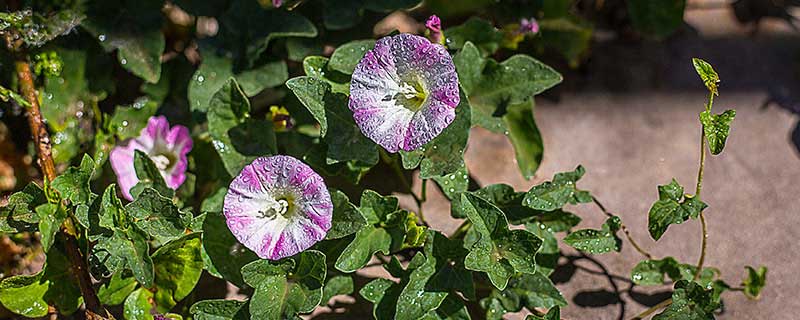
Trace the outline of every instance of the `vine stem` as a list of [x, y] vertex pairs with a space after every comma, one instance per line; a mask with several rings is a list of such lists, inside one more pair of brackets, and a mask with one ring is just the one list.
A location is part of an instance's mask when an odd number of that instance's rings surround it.
[[[27, 109], [29, 125], [37, 148], [38, 158], [37, 162], [42, 170], [46, 183], [55, 179], [57, 174], [52, 156], [52, 152], [49, 135], [43, 122], [37, 95], [29, 62], [24, 54], [20, 54], [14, 63], [19, 83], [20, 93], [31, 106]], [[108, 319], [109, 315], [102, 305], [92, 286], [91, 277], [88, 270], [87, 263], [83, 256], [76, 238], [78, 234], [72, 219], [68, 218], [64, 222], [61, 229], [67, 255], [72, 265], [73, 274], [77, 279], [80, 290], [84, 299], [86, 318], [91, 320], [98, 319]]]
[[640, 320], [644, 319], [651, 314], [659, 310], [668, 306], [672, 303], [672, 299], [670, 298], [666, 300], [665, 300], [654, 306], [644, 311], [631, 319], [632, 320]]
[[[633, 238], [630, 233], [627, 227], [624, 223], [620, 223], [620, 227], [628, 240], [632, 245], [635, 249], [637, 251], [641, 254], [648, 259], [653, 259], [653, 256], [639, 245]], [[615, 216], [610, 213], [600, 201], [595, 197], [593, 197], [593, 201], [598, 208], [609, 218]]]
[[[701, 252], [698, 259], [697, 268], [694, 275], [693, 280], [699, 279], [703, 267], [706, 254], [708, 233], [707, 224], [702, 209], [699, 214], [702, 232], [701, 247]], [[704, 133], [704, 125], [701, 124], [700, 141], [701, 139], [700, 148], [700, 156], [698, 173], [695, 196], [700, 201], [704, 171], [704, 166], [706, 155], [706, 141]], [[709, 99], [706, 105], [706, 111], [710, 113], [713, 103], [714, 93], [713, 91], [709, 93]]]
[[423, 194], [422, 199], [414, 193], [411, 185], [405, 176], [402, 169], [394, 158], [388, 154], [387, 154], [385, 150], [379, 149], [381, 158], [385, 163], [391, 167], [406, 190], [413, 198], [416, 204], [418, 210], [417, 215], [419, 218], [421, 223], [426, 226], [428, 225], [424, 218], [422, 205], [425, 200], [425, 180], [423, 180], [422, 189]]

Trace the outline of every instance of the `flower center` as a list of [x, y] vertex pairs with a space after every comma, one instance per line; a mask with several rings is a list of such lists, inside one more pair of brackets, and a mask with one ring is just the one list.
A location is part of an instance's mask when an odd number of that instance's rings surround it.
[[403, 81], [400, 86], [399, 90], [393, 97], [397, 104], [415, 112], [421, 108], [427, 96], [423, 85], [416, 76], [409, 81]]
[[161, 171], [166, 171], [171, 168], [172, 164], [174, 163], [174, 159], [170, 154], [163, 153], [150, 156], [150, 158], [153, 162], [156, 167]]
[[271, 220], [276, 218], [279, 216], [283, 217], [287, 217], [290, 212], [291, 202], [287, 199], [282, 198], [277, 200], [271, 199], [267, 199], [265, 208], [259, 211], [258, 210], [259, 215], [258, 218]]

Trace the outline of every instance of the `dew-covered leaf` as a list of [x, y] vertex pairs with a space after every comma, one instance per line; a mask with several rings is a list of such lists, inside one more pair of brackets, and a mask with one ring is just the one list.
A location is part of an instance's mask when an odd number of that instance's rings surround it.
[[703, 125], [703, 132], [708, 142], [710, 151], [713, 155], [717, 155], [722, 152], [730, 132], [730, 126], [736, 114], [735, 110], [727, 110], [720, 114], [712, 114], [708, 111], [703, 111], [700, 115], [700, 120]]
[[584, 174], [585, 170], [582, 166], [578, 166], [574, 171], [558, 173], [554, 176], [553, 180], [542, 183], [531, 188], [526, 195], [523, 204], [535, 209], [545, 211], [552, 211], [561, 208], [568, 203], [570, 204], [587, 203], [592, 201], [592, 196], [586, 191], [577, 189], [576, 183]]
[[158, 312], [166, 313], [193, 290], [201, 275], [203, 268], [203, 261], [201, 255], [201, 233], [193, 233], [168, 242], [153, 253], [152, 258], [154, 266], [154, 283], [156, 291], [154, 297]]
[[320, 302], [323, 294], [323, 285], [326, 275], [325, 255], [319, 251], [307, 250], [294, 256], [276, 261], [264, 260], [257, 260], [242, 267], [242, 274], [246, 283], [255, 289], [255, 293], [251, 296], [249, 309], [252, 319], [276, 319], [294, 318], [299, 313], [311, 312]]

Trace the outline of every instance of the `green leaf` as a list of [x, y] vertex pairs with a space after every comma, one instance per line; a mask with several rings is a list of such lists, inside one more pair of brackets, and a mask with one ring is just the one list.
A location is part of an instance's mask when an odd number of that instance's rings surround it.
[[104, 262], [104, 266], [109, 272], [114, 273], [118, 272], [124, 266], [130, 269], [137, 281], [145, 287], [149, 288], [153, 286], [154, 271], [153, 268], [153, 262], [149, 254], [149, 244], [148, 246], [146, 235], [134, 225], [130, 225], [127, 229], [115, 229], [112, 235], [101, 237], [93, 248], [93, 255], [100, 261]]
[[250, 318], [247, 312], [247, 302], [234, 300], [203, 300], [205, 301], [200, 301], [191, 306], [190, 311], [194, 320], [246, 320]]
[[436, 310], [429, 312], [423, 317], [420, 319], [427, 320], [471, 320], [470, 316], [464, 301], [457, 295], [450, 293]]
[[137, 1], [127, 0], [120, 3], [96, 2], [89, 5], [86, 21], [82, 25], [99, 40], [101, 45], [108, 51], [118, 49], [117, 57], [122, 67], [148, 82], [157, 83], [161, 74], [161, 56], [165, 49], [165, 39], [161, 30], [162, 20], [161, 8], [162, 4], [159, 0]]
[[465, 165], [453, 173], [442, 176], [435, 176], [430, 179], [434, 180], [437, 183], [447, 198], [452, 199], [459, 197], [459, 193], [468, 191], [469, 182], [469, 175], [467, 171], [467, 167]]
[[517, 164], [524, 178], [529, 180], [533, 177], [542, 160], [544, 149], [543, 140], [535, 121], [533, 111], [533, 107], [526, 104], [508, 106], [508, 112], [503, 118], [505, 125], [508, 130], [508, 136], [511, 142], [514, 147]]
[[543, 241], [541, 248], [536, 254], [537, 272], [542, 274], [548, 276], [558, 267], [558, 261], [561, 255], [557, 240], [552, 230], [542, 223], [535, 221], [533, 221], [526, 224], [524, 228], [535, 235]]
[[506, 133], [507, 129], [503, 117], [511, 106], [529, 103], [534, 95], [538, 94], [554, 86], [562, 81], [562, 76], [552, 68], [527, 55], [515, 55], [500, 63], [492, 59], [487, 59], [481, 74], [480, 80], [468, 94], [470, 104], [472, 108], [472, 124], [480, 126], [497, 133]]
[[460, 102], [456, 109], [456, 114], [455, 118], [451, 124], [441, 132], [438, 136], [418, 150], [408, 152], [400, 151], [404, 165], [411, 162], [417, 162], [416, 158], [421, 158], [420, 163], [420, 178], [425, 179], [444, 176], [455, 173], [465, 166], [463, 156], [469, 136], [471, 108], [468, 101], [462, 92]]
[[68, 216], [68, 214], [62, 204], [47, 203], [39, 206], [35, 209], [39, 219], [39, 228], [42, 246], [45, 251], [49, 250], [54, 243], [56, 235], [60, 229], [62, 224]]
[[105, 305], [117, 305], [122, 304], [129, 295], [136, 289], [138, 284], [135, 279], [136, 278], [130, 276], [126, 277], [122, 275], [122, 272], [118, 272], [107, 282], [100, 287], [97, 293], [101, 303]]
[[764, 266], [759, 267], [757, 270], [750, 266], [746, 266], [747, 273], [748, 273], [747, 277], [742, 281], [742, 285], [744, 289], [743, 293], [749, 298], [754, 299], [758, 299], [762, 290], [766, 284], [766, 278], [767, 268]]
[[[504, 184], [494, 184], [482, 188], [473, 192], [473, 194], [491, 203], [503, 211], [511, 224], [521, 224], [533, 218], [538, 215], [542, 214], [542, 212], [523, 205], [522, 202], [525, 196], [526, 192], [516, 192], [511, 186]], [[451, 215], [455, 218], [466, 218], [466, 213], [460, 211], [461, 207], [457, 205], [451, 205]], [[460, 198], [455, 198], [454, 202], [460, 201]]]
[[722, 152], [730, 132], [730, 125], [736, 114], [735, 110], [727, 110], [720, 114], [712, 114], [708, 111], [703, 111], [700, 115], [700, 120], [703, 125], [703, 132], [709, 144], [709, 148], [714, 156]]
[[713, 312], [720, 307], [719, 303], [714, 301], [713, 294], [713, 290], [707, 291], [697, 284], [686, 280], [681, 280], [675, 284], [675, 289], [672, 295], [672, 304], [661, 313], [651, 318], [654, 320], [696, 320], [714, 319]]
[[538, 251], [542, 244], [542, 240], [526, 230], [509, 230], [506, 218], [501, 210], [487, 201], [477, 196], [464, 192], [461, 197], [460, 205], [473, 225], [473, 229], [480, 235], [478, 241], [473, 244], [465, 260], [465, 267], [470, 270], [486, 272], [493, 285], [500, 289], [505, 288], [509, 278], [517, 272], [531, 274], [537, 271], [534, 253]]
[[47, 199], [42, 189], [34, 183], [29, 183], [20, 191], [9, 196], [7, 205], [0, 208], [0, 233], [14, 233], [26, 231], [34, 231], [38, 228], [39, 218], [34, 209], [38, 206], [47, 203]]
[[719, 76], [710, 64], [703, 60], [698, 58], [693, 58], [692, 61], [694, 67], [704, 84], [713, 95], [718, 95], [718, 84], [720, 80]]
[[541, 317], [536, 315], [531, 314], [526, 317], [526, 320], [559, 320], [561, 319], [560, 314], [560, 308], [558, 307], [554, 307], [549, 310], [548, 313]]
[[510, 281], [506, 291], [511, 292], [519, 297], [523, 305], [530, 310], [537, 308], [550, 308], [567, 306], [567, 302], [549, 278], [540, 272], [532, 274], [521, 274], [517, 277], [513, 277]]
[[323, 285], [326, 275], [325, 255], [319, 251], [307, 250], [294, 256], [276, 261], [258, 260], [247, 265], [242, 268], [242, 274], [246, 283], [255, 289], [250, 301], [250, 314], [253, 319], [277, 319], [294, 318], [299, 313], [311, 312], [320, 302], [323, 294]]
[[362, 227], [355, 235], [353, 240], [344, 250], [335, 263], [336, 269], [348, 273], [356, 271], [368, 263], [374, 253], [379, 252], [386, 255], [393, 251], [399, 250], [403, 245], [407, 229], [406, 222], [408, 218], [408, 211], [398, 210], [398, 200], [394, 197], [384, 197], [371, 190], [364, 190], [362, 196], [359, 210], [367, 222], [366, 226]]
[[449, 292], [461, 291], [465, 296], [474, 298], [475, 293], [471, 272], [464, 268], [463, 261], [468, 252], [463, 247], [462, 240], [451, 240], [439, 232], [432, 231], [427, 234], [427, 240], [425, 246], [425, 262], [410, 273], [406, 284], [398, 297], [396, 312], [396, 319], [419, 319], [440, 306]]
[[412, 259], [405, 270], [402, 267], [397, 259], [393, 256], [390, 264], [383, 266], [391, 275], [401, 279], [400, 284], [384, 278], [378, 278], [366, 284], [359, 292], [362, 297], [373, 304], [373, 315], [376, 320], [387, 320], [394, 319], [398, 303], [398, 299], [403, 289], [407, 284], [409, 277], [412, 272], [423, 264], [426, 260], [423, 254], [418, 253]]
[[353, 119], [352, 113], [348, 107], [348, 99], [346, 95], [332, 92], [331, 87], [328, 83], [313, 77], [295, 77], [287, 81], [287, 85], [320, 124], [322, 135], [328, 149], [326, 163], [331, 164], [352, 160], [366, 164], [373, 165], [378, 162], [378, 152], [377, 145], [363, 135]]
[[209, 273], [217, 277], [220, 277], [240, 287], [245, 285], [241, 272], [241, 268], [245, 265], [259, 258], [256, 255], [237, 241], [226, 224], [224, 216], [219, 212], [209, 212], [206, 217], [203, 223], [203, 240], [204, 264]]
[[191, 213], [181, 213], [170, 199], [161, 196], [158, 192], [151, 188], [147, 188], [140, 194], [138, 198], [125, 207], [128, 214], [134, 221], [137, 227], [160, 242], [165, 242], [182, 236], [191, 223]]
[[3, 279], [0, 283], [0, 302], [6, 309], [20, 315], [31, 318], [43, 317], [48, 314], [48, 305], [53, 305], [62, 315], [70, 315], [79, 308], [82, 303], [82, 299], [78, 285], [72, 273], [68, 259], [58, 250], [50, 250], [47, 254], [47, 259], [42, 271], [34, 275], [26, 275], [14, 276]]
[[538, 210], [547, 211], [552, 211], [561, 208], [568, 203], [573, 204], [592, 202], [592, 197], [589, 192], [577, 189], [576, 183], [585, 174], [585, 169], [579, 165], [573, 172], [564, 172], [555, 174], [553, 180], [545, 182], [530, 189], [526, 195], [523, 202], [525, 205]]
[[157, 312], [155, 307], [149, 302], [154, 300], [153, 299], [154, 294], [145, 288], [139, 288], [129, 295], [125, 301], [123, 309], [124, 318], [127, 320], [154, 320], [153, 314]]
[[149, 118], [155, 114], [159, 106], [158, 102], [147, 97], [140, 97], [131, 106], [125, 105], [117, 106], [109, 121], [109, 126], [112, 132], [116, 134], [120, 140], [123, 140], [139, 136], [142, 129], [146, 127]]
[[569, 234], [568, 236], [564, 238], [564, 242], [578, 250], [594, 254], [606, 253], [610, 251], [620, 251], [620, 243], [612, 231], [606, 230], [582, 229]]
[[203, 268], [203, 261], [201, 255], [201, 233], [192, 233], [178, 239], [168, 242], [153, 253], [152, 258], [155, 273], [154, 284], [156, 289], [154, 298], [159, 313], [166, 313], [193, 290], [201, 275]]
[[536, 217], [535, 220], [551, 232], [565, 232], [578, 225], [582, 219], [578, 216], [574, 214], [560, 210], [556, 210], [554, 211], [546, 212]]
[[306, 56], [303, 60], [303, 69], [306, 75], [306, 76], [313, 77], [326, 82], [331, 86], [331, 90], [335, 93], [339, 93], [349, 95], [350, 81], [349, 75], [330, 69], [329, 64], [329, 59], [321, 56]]
[[[541, 37], [537, 37], [534, 44], [536, 45], [541, 44], [541, 46], [536, 46], [536, 50], [543, 50], [554, 51], [562, 55], [567, 61], [571, 68], [576, 68], [580, 66], [580, 61], [586, 57], [592, 43], [593, 35], [593, 27], [592, 23], [581, 17], [573, 14], [566, 11], [562, 17], [543, 19], [538, 20], [540, 27], [540, 33]], [[572, 11], [569, 7], [565, 10]]]
[[84, 15], [80, 12], [71, 8], [64, 8], [46, 16], [33, 12], [29, 8], [26, 10], [11, 12], [4, 12], [0, 14], [0, 31], [5, 31], [9, 29], [16, 29], [15, 36], [20, 38], [28, 47], [39, 47], [60, 36], [68, 33], [84, 19]]
[[668, 36], [677, 30], [683, 23], [684, 10], [686, 6], [686, 0], [632, 0], [628, 2], [628, 10], [633, 26], [640, 32], [661, 38]]
[[357, 40], [346, 43], [338, 47], [333, 53], [327, 65], [333, 70], [346, 74], [351, 75], [356, 67], [367, 51], [372, 49], [375, 45], [376, 41], [371, 39], [366, 40]]
[[326, 235], [326, 239], [338, 239], [355, 233], [367, 224], [367, 221], [354, 204], [350, 203], [348, 197], [341, 191], [333, 189], [329, 189], [333, 206], [333, 214], [331, 228]]
[[497, 29], [488, 21], [479, 18], [473, 17], [461, 25], [444, 30], [444, 34], [447, 42], [448, 49], [460, 49], [466, 46], [466, 42], [472, 42], [481, 51], [481, 55], [485, 56], [493, 54], [498, 49], [503, 37], [502, 32]]
[[270, 121], [257, 120], [250, 117], [250, 104], [235, 79], [230, 78], [211, 99], [209, 111], [207, 115], [208, 119], [209, 132], [212, 139], [212, 143], [220, 156], [226, 169], [231, 176], [236, 176], [244, 166], [259, 156], [265, 156], [274, 154], [276, 150], [275, 135]]
[[286, 63], [282, 61], [269, 62], [247, 70], [235, 70], [233, 58], [215, 54], [213, 48], [203, 48], [203, 62], [195, 72], [188, 87], [188, 98], [190, 102], [190, 107], [193, 112], [208, 113], [211, 98], [233, 77], [238, 82], [244, 94], [249, 97], [254, 96], [265, 89], [282, 85], [288, 78], [288, 71]]
[[340, 275], [328, 279], [325, 284], [321, 301], [322, 305], [328, 303], [334, 296], [341, 295], [348, 295], [354, 292], [354, 285], [352, 276], [346, 275]]
[[477, 47], [472, 42], [466, 41], [460, 51], [453, 56], [453, 61], [457, 72], [460, 86], [468, 96], [481, 80], [482, 71], [484, 67], [485, 61]]
[[297, 37], [312, 38], [317, 36], [318, 32], [313, 23], [298, 12], [294, 11], [273, 8], [269, 9], [264, 8], [257, 1], [241, 0], [233, 1], [229, 8], [220, 18], [220, 36], [227, 46], [233, 50], [233, 55], [242, 67], [248, 68], [255, 64], [262, 56], [263, 52], [267, 49], [272, 40], [287, 37]]
[[148, 155], [139, 150], [135, 150], [134, 161], [134, 168], [139, 182], [130, 190], [131, 194], [135, 199], [139, 197], [142, 192], [146, 189], [151, 188], [164, 197], [172, 198], [175, 191], [168, 187], [160, 171], [148, 156]]
[[79, 167], [71, 167], [52, 181], [50, 186], [60, 194], [62, 198], [70, 201], [73, 205], [86, 204], [90, 201], [91, 193], [89, 182], [94, 172], [94, 162], [88, 155], [84, 155]]
[[658, 187], [659, 193], [659, 200], [654, 203], [649, 212], [648, 225], [648, 229], [651, 236], [654, 240], [658, 240], [664, 233], [671, 224], [680, 224], [691, 218], [697, 217], [701, 211], [705, 209], [707, 205], [695, 197], [689, 196], [683, 194], [683, 188], [674, 178], [669, 185], [662, 185]]

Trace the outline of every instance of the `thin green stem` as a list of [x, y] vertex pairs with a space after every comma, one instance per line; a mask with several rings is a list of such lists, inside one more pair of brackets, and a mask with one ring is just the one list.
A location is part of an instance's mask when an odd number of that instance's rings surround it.
[[[700, 141], [701, 139], [700, 150], [700, 160], [695, 196], [699, 201], [701, 196], [702, 186], [704, 171], [704, 166], [706, 155], [706, 139], [704, 133], [704, 125], [701, 124]], [[707, 230], [707, 224], [702, 209], [699, 214], [702, 229], [701, 250], [697, 265], [697, 269], [695, 272], [693, 279], [697, 280], [701, 274], [706, 254], [708, 233]], [[710, 91], [708, 103], [706, 106], [706, 111], [710, 112], [713, 104], [714, 93]]]
[[668, 306], [672, 303], [672, 299], [670, 298], [666, 300], [665, 300], [658, 304], [648, 309], [634, 317], [630, 319], [633, 320], [640, 320], [644, 319], [653, 313]]
[[[630, 233], [626, 225], [620, 222], [620, 227], [628, 240], [632, 245], [635, 249], [637, 251], [641, 254], [648, 259], [653, 259], [653, 256], [639, 245], [633, 238]], [[593, 197], [593, 201], [604, 214], [609, 217], [615, 216], [612, 214], [601, 204], [597, 198]]]

